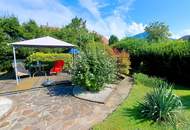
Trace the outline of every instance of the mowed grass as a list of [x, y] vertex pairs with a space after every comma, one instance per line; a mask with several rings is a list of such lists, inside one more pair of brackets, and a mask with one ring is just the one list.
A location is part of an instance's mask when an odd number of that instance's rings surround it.
[[[101, 123], [98, 124], [93, 127], [93, 130], [172, 130], [174, 129], [171, 125], [167, 124], [168, 125], [164, 124], [153, 123], [153, 122], [149, 120], [145, 120], [141, 119], [139, 115], [137, 113], [136, 109], [135, 109], [138, 103], [139, 102], [143, 101], [143, 99], [147, 92], [150, 92], [152, 88], [144, 85], [140, 83], [136, 83], [138, 84], [135, 84], [130, 93], [129, 97], [119, 106], [117, 110], [110, 115], [106, 120]], [[182, 103], [183, 101], [184, 108], [182, 112], [182, 117], [186, 120], [190, 119], [190, 89], [187, 88], [189, 87], [175, 86], [174, 91], [174, 93], [181, 97]], [[182, 125], [178, 126], [178, 129], [181, 130], [183, 129], [186, 130], [190, 129], [190, 125], [186, 124], [189, 122], [187, 120], [185, 125]]]

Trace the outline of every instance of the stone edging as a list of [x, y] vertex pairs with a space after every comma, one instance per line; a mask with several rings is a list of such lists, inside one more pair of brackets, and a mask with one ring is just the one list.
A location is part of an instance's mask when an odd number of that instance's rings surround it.
[[[110, 97], [114, 91], [116, 88], [117, 90], [117, 86], [119, 86], [121, 82], [125, 80], [127, 77], [123, 75], [121, 75], [123, 78], [119, 83], [115, 84], [111, 84], [105, 85], [109, 87], [107, 87], [101, 91], [96, 93], [88, 91], [83, 88], [78, 86], [74, 86], [73, 89], [73, 96], [80, 99], [92, 102], [98, 103], [105, 104]], [[112, 87], [110, 87], [111, 85], [112, 85]], [[114, 86], [113, 88], [113, 85], [115, 85]]]
[[12, 103], [11, 107], [7, 112], [2, 114], [0, 117], [0, 121], [4, 120], [14, 109], [15, 107], [15, 102], [12, 100], [8, 98], [4, 97], [0, 97], [0, 98], [4, 98], [10, 100]]

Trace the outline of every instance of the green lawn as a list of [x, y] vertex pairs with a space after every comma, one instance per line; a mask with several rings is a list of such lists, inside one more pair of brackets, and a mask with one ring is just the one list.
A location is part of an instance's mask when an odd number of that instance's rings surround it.
[[[132, 89], [130, 94], [128, 98], [119, 106], [117, 110], [110, 115], [104, 122], [98, 124], [93, 127], [94, 130], [171, 130], [169, 129], [173, 130], [173, 128], [171, 126], [167, 125], [162, 125], [155, 123], [153, 123], [150, 121], [140, 119], [135, 110], [135, 105], [137, 105], [137, 102], [142, 101], [145, 94], [151, 90], [151, 87], [149, 87], [145, 86], [140, 83], [137, 83]], [[175, 93], [179, 96], [180, 96], [184, 106], [183, 115], [186, 119], [190, 118], [190, 89], [187, 89], [187, 87], [176, 86], [174, 90], [174, 94]], [[186, 126], [180, 127], [179, 128], [180, 130], [182, 129], [186, 129], [188, 128], [187, 124]]]

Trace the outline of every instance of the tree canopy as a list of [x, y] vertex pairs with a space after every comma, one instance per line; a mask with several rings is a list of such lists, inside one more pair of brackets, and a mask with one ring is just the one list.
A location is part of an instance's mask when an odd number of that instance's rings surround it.
[[119, 40], [117, 36], [113, 35], [111, 35], [109, 39], [109, 45], [111, 45], [117, 43]]
[[63, 27], [58, 31], [60, 32], [57, 32], [56, 36], [61, 39], [68, 42], [75, 44], [79, 46], [83, 46], [83, 44], [85, 44], [91, 41], [99, 41], [101, 40], [100, 36], [97, 33], [91, 32], [90, 33], [86, 27], [86, 20], [85, 22], [82, 18], [74, 17], [76, 18], [72, 19], [71, 23]]
[[[101, 35], [99, 35], [95, 32], [90, 32], [86, 27], [86, 21], [81, 18], [76, 17], [71, 20], [71, 23], [61, 28], [55, 27], [51, 27], [47, 25], [43, 26], [39, 26], [35, 21], [31, 19], [28, 21], [21, 24], [16, 16], [9, 16], [7, 17], [0, 17], [0, 47], [1, 45], [0, 52], [0, 71], [5, 70], [9, 70], [7, 69], [11, 67], [11, 62], [13, 58], [12, 49], [9, 43], [19, 41], [37, 38], [44, 36], [51, 36], [64, 41], [80, 46], [84, 46], [86, 43], [93, 42], [101, 42]], [[17, 57], [22, 59], [25, 58], [31, 54], [36, 51], [51, 52], [59, 52], [64, 50], [62, 49], [38, 49], [24, 48], [20, 48], [18, 51]]]
[[42, 35], [41, 30], [37, 24], [34, 20], [30, 20], [27, 22], [22, 24], [24, 34], [23, 32], [23, 35], [24, 39], [31, 39], [39, 37]]
[[169, 30], [169, 26], [162, 22], [152, 22], [154, 23], [150, 23], [147, 27], [146, 25], [145, 31], [148, 33], [147, 40], [150, 42], [161, 42], [159, 41], [167, 40], [171, 34], [170, 34]]

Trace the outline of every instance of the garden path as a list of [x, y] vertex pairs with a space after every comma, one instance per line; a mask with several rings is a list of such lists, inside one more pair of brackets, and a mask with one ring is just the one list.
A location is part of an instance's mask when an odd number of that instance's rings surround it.
[[[14, 101], [14, 108], [12, 112], [5, 118], [0, 122], [0, 129], [3, 130], [85, 130], [89, 129], [93, 125], [105, 119], [112, 111], [116, 109], [119, 104], [127, 97], [130, 90], [132, 86], [132, 81], [129, 77], [120, 82], [117, 88], [113, 92], [108, 100], [105, 104], [100, 104], [79, 99], [72, 96], [72, 86], [67, 86], [59, 85], [55, 87], [41, 88], [23, 92], [14, 94], [6, 95], [6, 96]], [[2, 81], [1, 84], [2, 86]]]

